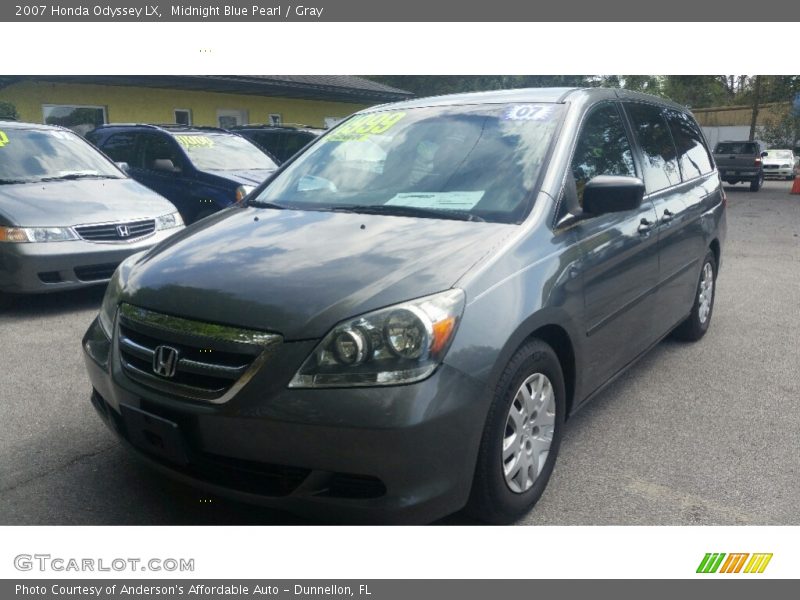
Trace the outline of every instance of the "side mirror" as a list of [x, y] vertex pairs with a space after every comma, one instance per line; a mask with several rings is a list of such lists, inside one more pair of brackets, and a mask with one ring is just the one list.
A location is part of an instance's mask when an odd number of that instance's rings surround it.
[[128, 173], [130, 168], [129, 163], [125, 162], [115, 162], [116, 166], [121, 170], [127, 174]]
[[766, 157], [768, 156], [768, 152], [764, 151], [765, 152], [761, 152], [761, 157]]
[[600, 175], [593, 178], [586, 183], [583, 194], [583, 213], [590, 215], [598, 215], [613, 212], [622, 212], [639, 208], [644, 197], [645, 189], [643, 181], [636, 177]]

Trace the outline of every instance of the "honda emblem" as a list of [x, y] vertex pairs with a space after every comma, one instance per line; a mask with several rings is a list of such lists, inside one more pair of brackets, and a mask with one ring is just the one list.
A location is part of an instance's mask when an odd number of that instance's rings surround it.
[[160, 376], [170, 378], [174, 377], [177, 369], [179, 354], [178, 350], [170, 346], [160, 345], [154, 351], [152, 368], [154, 373]]

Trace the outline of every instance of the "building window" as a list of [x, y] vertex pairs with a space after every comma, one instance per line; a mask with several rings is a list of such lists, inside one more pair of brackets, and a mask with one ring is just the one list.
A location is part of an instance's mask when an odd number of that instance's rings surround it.
[[105, 106], [67, 105], [43, 105], [43, 121], [45, 124], [58, 125], [69, 128], [83, 136], [96, 127], [103, 124], [107, 123], [107, 112]]
[[248, 123], [248, 114], [246, 110], [226, 109], [217, 109], [217, 116], [218, 126], [225, 129]]
[[282, 115], [278, 113], [271, 113], [268, 117], [268, 121], [270, 125], [275, 126], [280, 126], [282, 123]]
[[190, 109], [177, 109], [177, 107], [174, 111], [174, 122], [179, 125], [185, 125], [187, 126], [192, 125], [192, 114]]

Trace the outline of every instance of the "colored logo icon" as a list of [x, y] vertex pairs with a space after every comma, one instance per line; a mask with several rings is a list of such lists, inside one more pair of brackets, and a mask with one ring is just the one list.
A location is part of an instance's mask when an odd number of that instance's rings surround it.
[[756, 553], [752, 554], [746, 553], [706, 553], [696, 570], [697, 573], [763, 573], [770, 561], [773, 555], [772, 553]]

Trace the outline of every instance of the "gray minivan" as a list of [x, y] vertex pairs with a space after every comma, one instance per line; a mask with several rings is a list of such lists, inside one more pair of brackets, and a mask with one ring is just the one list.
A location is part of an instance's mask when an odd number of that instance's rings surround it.
[[476, 517], [494, 523], [511, 522], [528, 512], [543, 492], [554, 467], [566, 419], [666, 335], [699, 341], [709, 327], [726, 226], [724, 191], [702, 133], [687, 109], [659, 98], [619, 90], [558, 88], [497, 91], [420, 99], [363, 110], [319, 138], [252, 193], [245, 204], [222, 211], [119, 266], [98, 315], [83, 340], [94, 406], [111, 429], [158, 469], [214, 493], [319, 516], [378, 522], [428, 522], [467, 506]]

